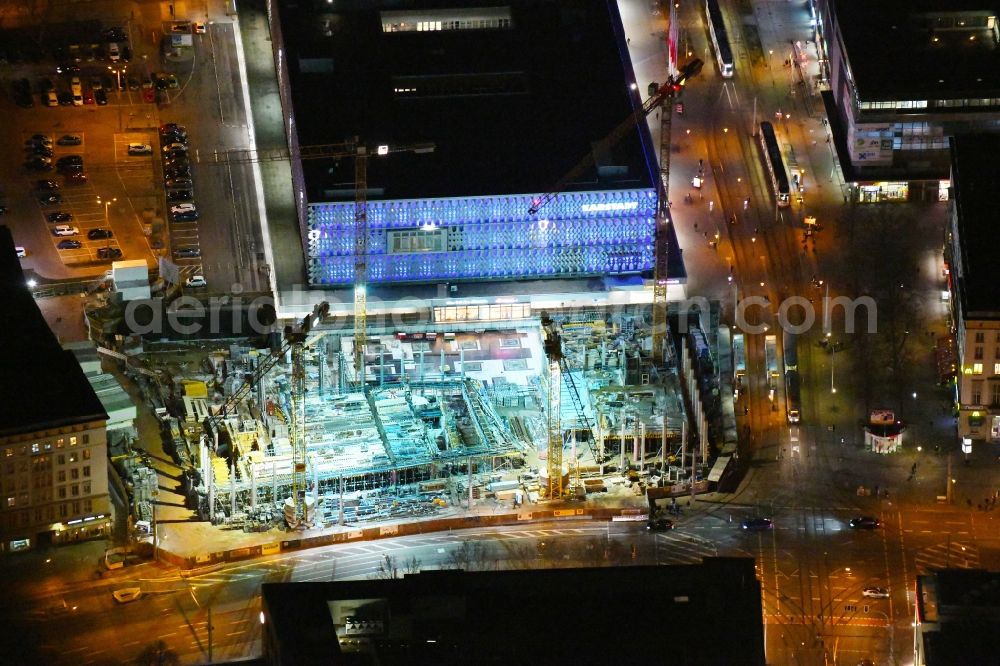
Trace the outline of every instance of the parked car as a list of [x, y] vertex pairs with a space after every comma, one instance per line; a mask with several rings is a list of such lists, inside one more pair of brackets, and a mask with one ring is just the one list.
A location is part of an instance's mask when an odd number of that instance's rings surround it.
[[58, 104], [62, 106], [68, 106], [73, 105], [74, 101], [72, 93], [68, 91], [62, 91], [64, 92], [59, 92], [57, 96]]
[[99, 228], [92, 228], [87, 233], [88, 240], [98, 240], [109, 239], [114, 236], [113, 231], [109, 229]]
[[187, 147], [184, 143], [174, 142], [163, 146], [163, 153], [168, 153], [187, 152]]
[[172, 132], [161, 133], [161, 142], [165, 144], [172, 143], [180, 143], [186, 145], [188, 140], [187, 134], [175, 131], [170, 131]]
[[52, 228], [52, 234], [55, 236], [73, 236], [79, 234], [79, 228], [66, 225], [58, 225]]
[[77, 240], [62, 240], [58, 242], [57, 247], [59, 249], [79, 249], [82, 247], [82, 243]]
[[44, 194], [38, 196], [38, 202], [43, 205], [50, 205], [57, 204], [62, 202], [62, 196], [57, 193], [52, 194]]
[[168, 188], [176, 188], [181, 187], [185, 188], [190, 187], [193, 183], [192, 179], [188, 177], [179, 177], [175, 178], [169, 178], [165, 180], [165, 186]]
[[65, 174], [65, 183], [68, 185], [78, 185], [87, 183], [88, 179], [87, 175], [81, 171], [73, 171]]
[[171, 33], [190, 33], [192, 27], [190, 22], [186, 21], [182, 21], [180, 22], [176, 22], [171, 25]]
[[15, 246], [15, 250], [17, 258], [24, 258], [27, 256], [27, 252], [24, 246]]
[[42, 143], [40, 144], [50, 145], [52, 144], [52, 140], [50, 136], [45, 134], [36, 133], [26, 140], [26, 144], [35, 144]]
[[177, 78], [174, 74], [169, 74], [166, 76], [167, 84], [168, 88], [175, 89], [179, 88], [179, 82]]
[[82, 144], [82, 137], [78, 135], [67, 134], [60, 137], [56, 142], [59, 146], [77, 146]]
[[38, 171], [48, 171], [53, 169], [53, 167], [51, 159], [43, 156], [32, 156], [25, 162], [24, 167], [29, 170]]
[[196, 206], [192, 203], [181, 203], [170, 206], [170, 212], [175, 214], [180, 213], [188, 212], [196, 210]]
[[171, 132], [177, 132], [186, 133], [186, 127], [182, 125], [175, 123], [165, 123], [159, 127], [159, 132], [163, 134]]
[[177, 167], [172, 167], [165, 169], [164, 176], [168, 179], [174, 180], [181, 179], [190, 179], [191, 173], [190, 167], [184, 166], [179, 166]]
[[203, 22], [195, 22], [191, 25], [193, 25], [193, 32], [196, 34], [206, 34], [206, 24]]
[[172, 214], [173, 220], [176, 222], [191, 222], [199, 220], [199, 213], [195, 210], [185, 212]]
[[870, 516], [859, 516], [851, 519], [849, 522], [849, 527], [857, 529], [875, 529], [881, 526], [881, 522], [877, 519]]
[[94, 94], [97, 105], [108, 105], [108, 99], [106, 89], [95, 90]]
[[138, 78], [132, 75], [129, 75], [126, 80], [128, 90], [132, 91], [136, 91], [140, 89], [140, 83]]
[[97, 257], [100, 259], [117, 259], [123, 256], [122, 249], [115, 247], [103, 247], [97, 249]]
[[26, 148], [26, 152], [27, 152], [33, 155], [37, 155], [49, 158], [53, 157], [53, 151], [49, 146], [38, 144], [33, 146]]
[[127, 37], [123, 28], [119, 26], [114, 26], [106, 29], [102, 32], [105, 41], [110, 43], [115, 42], [121, 42], [126, 41]]
[[152, 148], [149, 144], [129, 143], [127, 150], [129, 156], [144, 156], [152, 154]]
[[50, 180], [36, 180], [35, 183], [35, 189], [40, 190], [55, 190], [59, 189], [59, 185], [56, 181]]
[[203, 275], [195, 275], [188, 278], [184, 283], [185, 287], [194, 288], [199, 288], [206, 287], [207, 283]]
[[155, 91], [152, 82], [148, 81], [144, 81], [141, 86], [142, 95], [144, 103], [155, 103]]
[[175, 190], [167, 192], [166, 197], [168, 201], [191, 201], [193, 198], [193, 192], [190, 190]]
[[78, 64], [71, 62], [66, 62], [61, 64], [56, 68], [56, 72], [60, 74], [79, 74], [81, 70]]
[[168, 85], [167, 77], [166, 73], [159, 72], [152, 75], [155, 86], [157, 90], [163, 90], [167, 89]]
[[61, 166], [66, 165], [83, 165], [83, 158], [79, 155], [73, 154], [60, 157], [57, 161], [57, 165]]
[[195, 258], [201, 256], [200, 248], [192, 247], [184, 247], [182, 248], [178, 248], [173, 251], [173, 256], [176, 258]]
[[888, 588], [872, 586], [863, 589], [862, 593], [864, 598], [882, 599], [886, 599], [890, 596]]
[[762, 517], [756, 517], [754, 518], [747, 519], [742, 522], [742, 529], [751, 531], [772, 529], [773, 525], [771, 519]]
[[49, 213], [45, 216], [48, 222], [67, 222], [72, 221], [73, 217], [71, 213], [63, 211], [58, 211], [56, 212]]
[[83, 101], [85, 105], [90, 105], [95, 104], [95, 95], [93, 91], [88, 89], [84, 91], [83, 97]]

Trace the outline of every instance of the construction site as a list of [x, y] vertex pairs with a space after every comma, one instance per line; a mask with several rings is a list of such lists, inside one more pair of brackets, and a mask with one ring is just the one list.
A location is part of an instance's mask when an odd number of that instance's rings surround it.
[[353, 364], [355, 338], [340, 331], [324, 331], [319, 309], [299, 326], [286, 329], [283, 340], [265, 350], [237, 344], [205, 353], [196, 370], [179, 375], [156, 374], [163, 407], [157, 409], [166, 446], [186, 473], [189, 506], [214, 524], [253, 532], [273, 527], [306, 528], [424, 517], [485, 502], [512, 507], [553, 499], [582, 500], [597, 493], [636, 494], [691, 479], [691, 468], [681, 469], [685, 408], [676, 377], [659, 375], [641, 348], [648, 337], [632, 316], [594, 312], [563, 316], [560, 321], [534, 319], [497, 323], [497, 327], [475, 332], [370, 335], [365, 342], [362, 366]]

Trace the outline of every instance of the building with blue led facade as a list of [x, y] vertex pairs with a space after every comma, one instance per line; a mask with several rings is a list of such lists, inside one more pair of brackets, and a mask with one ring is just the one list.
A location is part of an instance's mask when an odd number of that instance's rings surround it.
[[[513, 0], [505, 4], [472, 0], [331, 3], [319, 2], [278, 3], [293, 114], [293, 147], [340, 143], [354, 136], [372, 151], [367, 167], [368, 285], [416, 291], [419, 285], [470, 283], [544, 282], [582, 280], [593, 290], [593, 279], [640, 289], [653, 270], [657, 201], [655, 152], [645, 122], [611, 148], [597, 143], [639, 106], [645, 83], [636, 87], [615, 0]], [[355, 258], [355, 164], [350, 158], [308, 159], [292, 165], [307, 281], [312, 288], [347, 288], [353, 283]], [[434, 152], [374, 154], [374, 147], [434, 143]], [[572, 182], [556, 185], [588, 154], [593, 164]], [[557, 188], [561, 193], [533, 215], [528, 212], [534, 199]]]

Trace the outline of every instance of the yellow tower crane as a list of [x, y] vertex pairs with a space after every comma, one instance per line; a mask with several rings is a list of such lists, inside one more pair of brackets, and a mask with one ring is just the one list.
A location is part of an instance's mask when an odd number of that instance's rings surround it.
[[667, 277], [667, 262], [668, 186], [669, 182], [671, 118], [674, 109], [669, 107], [688, 79], [698, 74], [703, 66], [703, 61], [696, 58], [684, 65], [676, 77], [670, 77], [664, 85], [651, 84], [649, 97], [606, 136], [598, 142], [593, 150], [559, 180], [549, 192], [533, 200], [528, 212], [532, 215], [537, 214], [541, 208], [563, 191], [565, 187], [579, 177], [593, 164], [595, 153], [613, 148], [654, 109], [664, 105], [668, 106], [661, 114], [661, 145], [667, 148], [660, 151], [660, 171], [659, 196], [654, 254], [653, 315], [653, 360], [661, 363], [666, 327]]
[[545, 337], [543, 348], [548, 361], [548, 404], [547, 427], [548, 441], [547, 464], [548, 480], [547, 495], [549, 499], [557, 499], [563, 496], [565, 489], [563, 485], [563, 436], [561, 424], [561, 368], [563, 356], [560, 336], [545, 318], [542, 320]]

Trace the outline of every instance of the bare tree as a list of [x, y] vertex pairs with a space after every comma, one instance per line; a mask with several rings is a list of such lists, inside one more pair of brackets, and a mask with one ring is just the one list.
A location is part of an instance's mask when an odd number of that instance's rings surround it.
[[176, 652], [169, 648], [163, 640], [158, 640], [146, 646], [137, 656], [135, 662], [139, 666], [179, 666], [181, 661]]
[[394, 555], [386, 553], [382, 557], [375, 572], [370, 577], [376, 579], [387, 580], [403, 578], [403, 575], [419, 573], [421, 568], [421, 561], [415, 557], [404, 560], [401, 566]]
[[464, 540], [461, 545], [449, 551], [447, 567], [469, 571], [483, 570], [492, 568], [490, 555], [485, 543], [481, 541]]

